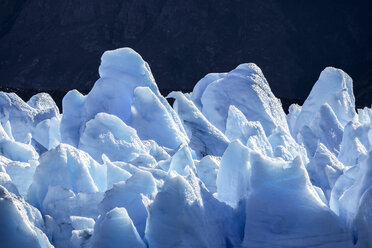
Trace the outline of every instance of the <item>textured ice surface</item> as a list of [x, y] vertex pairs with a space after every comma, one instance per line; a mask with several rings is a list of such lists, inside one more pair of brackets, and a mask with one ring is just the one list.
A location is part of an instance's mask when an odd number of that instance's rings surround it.
[[60, 119], [56, 117], [52, 117], [54, 118], [47, 119], [42, 121], [38, 123], [33, 132], [33, 137], [37, 143], [38, 142], [41, 145], [46, 149], [49, 150], [56, 147], [60, 142], [61, 144], [60, 127]]
[[[146, 228], [146, 239], [151, 247], [226, 247], [227, 238], [225, 230], [226, 226], [224, 225], [225, 217], [229, 212], [227, 206], [219, 202], [202, 186], [200, 182], [194, 175], [190, 169], [189, 175], [185, 177], [175, 174], [170, 174], [161, 190], [156, 196], [155, 200], [149, 207], [149, 216]], [[171, 235], [164, 235], [166, 232]]]
[[77, 193], [81, 192], [86, 193], [93, 193], [106, 190], [107, 186], [106, 168], [91, 158], [89, 154], [83, 151], [77, 149], [69, 145], [62, 144], [44, 154], [43, 155], [40, 160], [40, 164], [37, 168], [34, 177], [33, 182], [29, 189], [28, 200], [35, 206], [40, 208], [51, 186], [59, 186]]
[[48, 94], [44, 93], [36, 95], [29, 100], [30, 105], [26, 103], [14, 93], [8, 93], [0, 92], [0, 109], [1, 115], [0, 120], [1, 124], [6, 130], [8, 135], [18, 141], [22, 142], [26, 142], [31, 140], [30, 136], [37, 124], [45, 119], [49, 119], [55, 117], [59, 117], [59, 111], [56, 105], [52, 99]]
[[173, 92], [167, 96], [172, 97], [176, 99], [174, 107], [184, 125], [189, 138], [190, 139], [189, 146], [200, 156], [210, 155], [221, 156], [226, 148], [228, 144], [228, 140], [223, 133], [210, 123], [205, 117], [197, 108], [191, 100], [188, 100], [184, 94], [180, 92]]
[[372, 150], [365, 159], [349, 169], [337, 180], [336, 184], [332, 190], [330, 203], [330, 207], [344, 220], [347, 225], [350, 225], [354, 218], [357, 213], [362, 195], [372, 186]]
[[181, 175], [187, 175], [188, 173], [188, 169], [192, 169], [195, 173], [196, 169], [195, 164], [193, 160], [190, 148], [186, 145], [182, 145], [172, 157], [170, 161], [169, 167], [169, 171], [174, 171]]
[[323, 71], [303, 106], [292, 104], [286, 117], [279, 100], [274, 96], [261, 70], [254, 64], [243, 64], [228, 73], [210, 73], [198, 82], [191, 93], [173, 92], [167, 97], [176, 99], [172, 107], [160, 93], [148, 65], [139, 54], [129, 48], [121, 48], [103, 53], [99, 70], [100, 77], [90, 92], [85, 96], [74, 89], [64, 96], [62, 114], [48, 93], [35, 94], [27, 103], [14, 94], [0, 92], [0, 247], [54, 247], [58, 248], [151, 247], [230, 247], [372, 247], [372, 109], [366, 108], [356, 111], [351, 78], [343, 71], [329, 67]]
[[348, 234], [339, 223], [337, 217], [320, 199], [310, 181], [304, 166], [298, 157], [291, 162], [285, 162], [278, 159], [272, 159], [253, 152], [250, 159], [251, 163], [250, 193], [246, 201], [246, 220], [244, 240], [243, 245], [249, 247], [348, 247]]
[[[304, 143], [307, 150], [312, 156], [315, 152], [314, 148], [318, 145], [313, 142], [321, 142], [333, 153], [338, 156], [340, 149], [344, 128], [348, 122], [354, 120], [357, 116], [355, 109], [355, 100], [352, 87], [352, 79], [346, 73], [339, 69], [327, 67], [320, 75], [308, 97], [301, 108], [302, 109], [292, 110], [293, 114], [290, 115], [292, 128], [292, 133], [295, 139]], [[305, 141], [310, 139], [314, 141]]]
[[300, 131], [302, 126], [312, 121], [316, 114], [325, 103], [327, 102], [342, 126], [344, 126], [356, 116], [355, 109], [355, 97], [354, 99], [352, 80], [349, 75], [342, 71], [342, 70], [331, 67], [327, 67], [320, 75], [318, 80], [313, 87], [308, 97], [302, 107], [301, 112], [297, 119], [296, 124], [294, 127], [294, 134], [296, 134]]
[[107, 191], [106, 192], [104, 198], [98, 207], [101, 215], [107, 212], [116, 207], [124, 207], [136, 228], [141, 237], [143, 237], [146, 225], [146, 220], [148, 215], [146, 207], [147, 205], [147, 200], [152, 199], [157, 192], [156, 185], [155, 181], [153, 177], [150, 172], [144, 171], [138, 171], [131, 177], [124, 182], [121, 182], [114, 184], [113, 188]]
[[220, 158], [209, 155], [204, 157], [200, 161], [195, 164], [197, 169], [197, 173], [200, 179], [212, 194], [217, 192], [216, 180], [219, 169], [220, 163]]
[[97, 162], [102, 162], [102, 154], [105, 154], [111, 161], [123, 161], [128, 162], [138, 156], [138, 154], [145, 153], [145, 147], [137, 135], [136, 130], [128, 126], [116, 116], [104, 113], [100, 113], [95, 116], [95, 118], [87, 122], [84, 132], [81, 135], [79, 145], [79, 149], [88, 152]]
[[7, 174], [11, 179], [12, 183], [16, 186], [18, 191], [23, 198], [27, 195], [28, 189], [31, 183], [32, 183], [34, 172], [35, 172], [36, 164], [32, 162], [30, 163], [15, 161], [10, 160], [3, 157], [1, 157], [0, 163], [4, 164], [4, 168], [5, 168]]
[[269, 156], [273, 155], [272, 147], [268, 140], [264, 131], [259, 121], [248, 121], [242, 112], [234, 106], [230, 104], [226, 126], [225, 135], [232, 141], [239, 140], [248, 147], [252, 149], [262, 153]]
[[368, 247], [372, 244], [371, 227], [372, 220], [371, 209], [372, 175], [372, 150], [365, 159], [345, 172], [337, 181], [331, 193], [330, 206], [333, 211], [338, 215], [346, 227], [352, 229], [353, 239], [353, 243], [358, 245], [358, 247]]
[[[341, 143], [343, 134], [343, 128], [342, 126], [330, 105], [326, 103], [326, 104], [322, 105], [316, 115], [312, 122], [310, 127], [315, 135], [318, 137], [319, 141], [325, 145], [330, 151], [337, 155], [338, 155], [341, 147]], [[302, 137], [305, 138], [307, 137]]]
[[125, 208], [115, 208], [100, 217], [97, 221], [94, 227], [94, 232], [87, 247], [96, 248], [106, 247], [129, 248], [145, 248], [146, 246], [140, 237], [129, 216]]
[[38, 165], [39, 154], [36, 151], [33, 146], [12, 140], [10, 139], [4, 138], [0, 140], [0, 163], [4, 169], [11, 179], [12, 183], [17, 187], [17, 191], [21, 194], [22, 198], [26, 196], [28, 189], [32, 181], [36, 166]]
[[27, 102], [28, 105], [40, 112], [45, 113], [52, 116], [59, 116], [59, 110], [56, 104], [50, 95], [46, 93], [38, 93], [30, 98]]
[[[85, 128], [85, 124], [100, 112], [111, 114], [116, 116], [128, 125], [132, 125], [132, 114], [131, 110], [134, 98], [134, 92], [137, 87], [145, 87], [151, 91], [151, 95], [144, 95], [140, 93], [147, 89], [138, 90], [137, 97], [141, 104], [147, 103], [147, 107], [152, 109], [145, 108], [141, 113], [145, 116], [147, 111], [152, 112], [153, 108], [157, 109], [157, 114], [155, 119], [148, 120], [152, 125], [152, 131], [157, 128], [156, 124], [173, 123], [169, 128], [179, 130], [178, 136], [168, 138], [175, 142], [180, 141], [179, 136], [184, 136], [184, 129], [177, 115], [165, 99], [160, 93], [148, 65], [139, 54], [129, 48], [123, 48], [110, 51], [106, 51], [102, 56], [99, 69], [100, 77], [88, 95], [84, 96], [76, 91], [70, 91], [63, 100], [63, 109], [64, 115], [62, 119], [61, 126], [62, 141], [77, 147], [79, 138]], [[141, 136], [145, 130], [139, 127], [137, 131]], [[173, 143], [169, 142], [167, 144], [175, 148]], [[142, 121], [147, 121], [145, 117]], [[165, 115], [162, 119], [161, 115]], [[163, 142], [168, 142], [164, 139]], [[156, 106], [151, 105], [154, 103]]]
[[134, 91], [132, 111], [132, 125], [138, 132], [141, 139], [151, 139], [155, 141], [160, 145], [174, 149], [183, 143], [187, 143], [187, 138], [183, 132], [181, 131], [171, 115], [163, 104], [155, 94], [147, 87], [137, 87]]
[[355, 165], [366, 157], [369, 150], [371, 150], [371, 144], [368, 135], [371, 129], [371, 125], [369, 123], [361, 124], [357, 122], [352, 121], [345, 126], [339, 156], [338, 155], [339, 160], [347, 166], [351, 166]]
[[0, 185], [6, 188], [9, 192], [13, 193], [18, 196], [20, 195], [18, 190], [17, 188], [13, 183], [9, 175], [5, 171], [0, 172]]
[[321, 188], [325, 195], [329, 201], [331, 191], [335, 183], [339, 176], [343, 174], [344, 166], [335, 156], [335, 155], [328, 150], [322, 143], [319, 143], [318, 147], [313, 157], [306, 167], [309, 174], [310, 179], [313, 185]]
[[235, 69], [230, 72], [224, 77], [209, 84], [204, 91], [201, 98], [202, 108], [202, 112], [211, 123], [224, 132], [226, 127], [226, 121], [230, 104], [241, 110], [248, 120], [253, 121], [260, 121], [262, 126], [267, 134], [269, 135], [276, 126], [281, 126], [289, 132], [285, 115], [280, 102], [273, 94], [261, 70], [257, 65], [251, 63], [240, 65]]
[[61, 140], [64, 143], [77, 147], [79, 142], [80, 136], [80, 130], [83, 121], [82, 116], [82, 112], [86, 97], [76, 90], [70, 90], [64, 97], [62, 101], [63, 113], [60, 126]]
[[292, 160], [296, 157], [299, 156], [303, 162], [303, 163], [307, 163], [308, 161], [307, 153], [305, 148], [297, 143], [296, 142], [291, 135], [286, 132], [285, 131], [285, 130], [278, 126], [268, 138], [269, 141], [272, 147], [274, 153], [274, 157], [280, 157], [288, 161]]
[[43, 231], [45, 231], [44, 221], [40, 212], [22, 199], [7, 191], [4, 187], [0, 186], [0, 243], [2, 247], [22, 248], [27, 247], [37, 247], [44, 248], [53, 247], [50, 243], [47, 237]]
[[192, 101], [194, 102], [198, 109], [199, 108], [201, 111], [202, 107], [201, 98], [205, 90], [208, 86], [210, 84], [215, 81], [225, 77], [227, 73], [210, 73], [208, 74], [200, 80], [198, 81], [193, 90], [191, 96]]
[[115, 183], [125, 181], [133, 175], [126, 170], [115, 164], [108, 159], [106, 155], [102, 155], [102, 159], [107, 169], [107, 189], [111, 189]]
[[248, 193], [249, 183], [250, 169], [250, 165], [249, 158], [250, 152], [248, 148], [243, 145], [240, 141], [233, 141], [226, 150], [221, 160], [219, 171], [218, 170], [216, 185], [217, 183], [217, 198], [221, 201], [225, 202], [233, 207], [236, 207], [240, 201], [246, 197]]
[[372, 191], [372, 187], [368, 187], [370, 188], [366, 189], [361, 198], [357, 214], [354, 220], [352, 225], [353, 235], [353, 243], [356, 244], [356, 247], [368, 247], [372, 246]]

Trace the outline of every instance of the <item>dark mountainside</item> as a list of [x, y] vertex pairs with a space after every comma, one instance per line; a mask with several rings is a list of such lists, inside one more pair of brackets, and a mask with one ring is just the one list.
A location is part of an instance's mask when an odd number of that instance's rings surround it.
[[209, 72], [222, 72], [229, 71], [244, 62], [253, 62], [260, 66], [269, 82], [274, 93], [281, 98], [285, 106], [294, 99], [304, 99], [324, 68], [331, 65], [345, 70], [354, 80], [354, 88], [358, 107], [372, 104], [371, 59], [371, 10], [370, 1], [305, 1], [269, 0], [231, 1], [191, 0], [187, 1], [171, 0], [123, 0], [102, 1], [98, 0], [60, 1], [36, 0], [1, 0], [0, 7], [0, 85], [3, 89], [11, 87], [25, 97], [37, 91], [49, 91], [59, 102], [65, 91], [76, 88], [84, 92], [90, 89], [98, 77], [98, 69], [101, 54], [106, 50], [127, 46], [132, 47], [149, 63], [160, 89], [164, 92], [175, 90], [191, 91], [196, 82]]

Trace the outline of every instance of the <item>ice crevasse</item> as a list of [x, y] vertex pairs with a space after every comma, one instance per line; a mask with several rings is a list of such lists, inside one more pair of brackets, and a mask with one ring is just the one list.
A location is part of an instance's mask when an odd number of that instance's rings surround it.
[[[100, 77], [86, 96], [75, 90], [69, 91], [63, 99], [61, 112], [51, 97], [45, 93], [39, 93], [26, 102], [13, 93], [0, 92], [0, 247], [162, 247], [372, 247], [372, 108], [356, 109], [352, 79], [342, 70], [330, 67], [324, 68], [303, 106], [293, 104], [286, 115], [279, 99], [275, 97], [261, 69], [253, 63], [241, 64], [229, 72], [208, 74], [197, 83], [191, 93], [173, 92], [165, 97], [161, 95], [149, 66], [138, 53], [129, 48], [121, 48], [103, 53], [99, 70]], [[173, 107], [166, 99], [174, 98]]]

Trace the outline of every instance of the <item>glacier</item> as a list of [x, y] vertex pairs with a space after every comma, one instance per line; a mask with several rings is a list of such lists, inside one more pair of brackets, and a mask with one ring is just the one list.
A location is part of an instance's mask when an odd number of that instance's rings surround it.
[[[340, 69], [328, 67], [323, 70], [303, 105], [292, 104], [286, 114], [279, 99], [274, 95], [261, 69], [254, 63], [241, 64], [229, 72], [210, 73], [197, 82], [192, 92], [172, 92], [167, 96], [161, 95], [149, 66], [141, 56], [131, 48], [120, 48], [103, 53], [99, 70], [99, 78], [87, 95], [71, 89], [63, 98], [61, 112], [49, 94], [41, 93], [33, 96], [26, 102], [13, 93], [0, 92], [0, 247], [62, 248], [141, 247], [157, 248], [170, 247], [317, 247], [372, 247], [372, 108], [356, 109], [352, 78]], [[173, 105], [168, 102], [169, 98], [175, 99]]]

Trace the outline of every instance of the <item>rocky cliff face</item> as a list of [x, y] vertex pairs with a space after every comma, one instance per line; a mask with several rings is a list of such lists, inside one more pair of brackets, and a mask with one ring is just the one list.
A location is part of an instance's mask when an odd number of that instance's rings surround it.
[[191, 90], [195, 83], [208, 72], [217, 72], [228, 71], [244, 62], [254, 62], [261, 67], [276, 95], [291, 98], [304, 98], [318, 77], [319, 71], [330, 65], [343, 69], [352, 76], [359, 105], [371, 104], [372, 85], [371, 80], [371, 34], [369, 14], [371, 10], [368, 1], [353, 1], [349, 0], [333, 1], [299, 1], [271, 0], [267, 1], [253, 0], [248, 1], [176, 0], [113, 0], [109, 1], [75, 0], [54, 1], [42, 0], [5, 0], [0, 2], [0, 86], [23, 88], [65, 90], [76, 88], [83, 90], [90, 89], [98, 76], [97, 68], [103, 51], [125, 46], [129, 46], [136, 50], [148, 61], [160, 88], [167, 90], [177, 89]]

